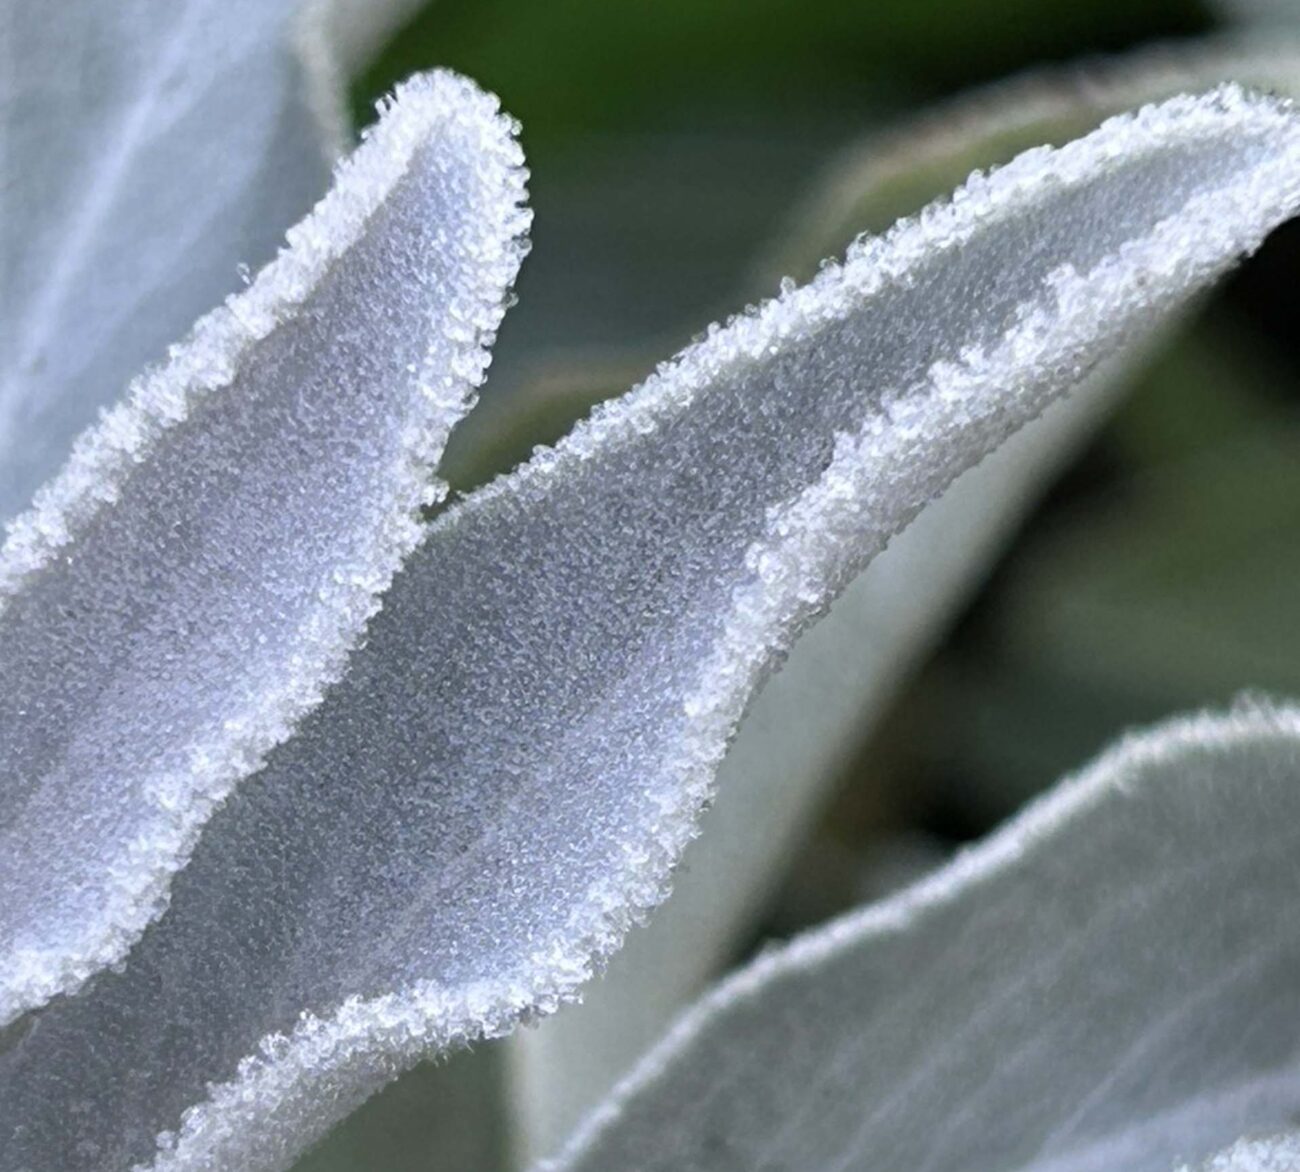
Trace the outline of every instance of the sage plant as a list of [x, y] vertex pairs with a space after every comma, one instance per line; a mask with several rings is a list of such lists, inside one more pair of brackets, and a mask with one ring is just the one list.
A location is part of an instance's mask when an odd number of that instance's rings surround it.
[[[526, 244], [525, 172], [515, 124], [473, 82], [441, 70], [402, 83], [309, 212], [319, 175], [340, 138], [338, 10], [266, 0], [7, 2], [0, 9], [11, 59], [3, 87], [5, 290], [0, 436], [8, 527], [0, 562], [0, 1167], [8, 1172], [280, 1170], [369, 1095], [417, 1061], [504, 1034], [572, 999], [667, 892], [734, 739], [739, 752], [803, 632], [880, 557], [906, 566], [940, 539], [958, 574], [1039, 461], [1094, 416], [1110, 374], [1300, 205], [1300, 117], [1283, 93], [1290, 57], [1209, 52], [1190, 66], [1123, 69], [1098, 104], [1127, 108], [1061, 148], [1035, 147], [826, 264], [816, 277], [722, 323], [515, 470], [452, 502], [436, 471], [452, 428], [473, 406]], [[578, 1130], [554, 1166], [565, 1169], [972, 1168], [1291, 1168], [1300, 1079], [1295, 710], [1259, 703], [1138, 734], [936, 877], [758, 961], [698, 1005]], [[220, 300], [239, 261], [264, 264], [245, 288]]]

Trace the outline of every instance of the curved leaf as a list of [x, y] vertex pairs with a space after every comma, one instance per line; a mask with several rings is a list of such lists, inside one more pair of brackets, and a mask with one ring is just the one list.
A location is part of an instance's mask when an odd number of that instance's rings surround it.
[[0, 165], [5, 199], [0, 234], [0, 523], [26, 507], [34, 490], [59, 468], [74, 437], [203, 313], [238, 286], [238, 264], [259, 266], [272, 257], [286, 227], [307, 211], [327, 186], [332, 147], [308, 104], [302, 69], [291, 52], [294, 0], [60, 0], [53, 4], [0, 0]]
[[252, 772], [335, 677], [401, 559], [418, 540], [418, 509], [435, 494], [427, 478], [454, 421], [468, 408], [521, 256], [523, 175], [512, 129], [493, 99], [448, 73], [405, 84], [366, 143], [340, 168], [333, 192], [290, 235], [290, 245], [247, 290], [201, 321], [164, 365], [133, 383], [130, 399], [79, 440], [70, 463], [13, 525], [0, 557], [0, 860], [0, 1025], [117, 960], [165, 905], [170, 876], [184, 863], [203, 822], [240, 778]]
[[[1097, 428], [1150, 344], [1107, 367], [951, 487], [850, 586], [822, 623], [796, 646], [787, 665], [766, 686], [742, 724], [719, 772], [716, 801], [702, 820], [700, 838], [686, 850], [671, 897], [644, 930], [634, 934], [582, 1001], [513, 1040], [509, 1079], [520, 1148], [533, 1158], [554, 1153], [579, 1121], [662, 1035], [674, 1015], [702, 991], [751, 928], [758, 909], [849, 757], [870, 735], [892, 696], [962, 604], [1045, 484]], [[1126, 108], [1223, 81], [1253, 82], [1293, 94], [1300, 86], [1300, 44], [1293, 39], [1224, 37], [1139, 51], [1117, 58], [1040, 71], [978, 91], [867, 139], [837, 162], [804, 200], [787, 238], [758, 265], [757, 285], [771, 287], [783, 273], [812, 274], [823, 257], [860, 231], [879, 229], [949, 188], [976, 167], [1002, 163], [1027, 146], [1065, 141]]]
[[16, 1160], [45, 1169], [113, 1169], [148, 1159], [161, 1132], [155, 1172], [212, 1167], [275, 1169], [394, 1072], [431, 1051], [497, 1033], [571, 995], [640, 913], [661, 898], [743, 707], [780, 652], [844, 583], [954, 478], [1259, 240], [1300, 201], [1300, 123], [1289, 107], [1230, 88], [1145, 109], [1059, 151], [1034, 151], [830, 266], [811, 284], [714, 330], [626, 398], [600, 411], [559, 445], [443, 514], [397, 579], [344, 679], [211, 821], [164, 914], [141, 939], [121, 973], [104, 973], [77, 998], [48, 1007], [0, 1059], [0, 1124], [17, 1129]]
[[[907, 892], [827, 926], [753, 963], [700, 1003], [591, 1120], [553, 1169], [705, 1170], [894, 1168], [930, 1172], [1019, 1169], [1036, 1172], [1164, 1172], [1181, 1160], [1201, 1158], [1248, 1131], [1285, 1125], [1300, 1105], [1300, 818], [1300, 710], [1244, 707], [1228, 715], [1185, 718], [1123, 742], [987, 841]], [[1239, 1154], [1207, 1168], [1250, 1168]]]
[[1046, 411], [929, 505], [845, 591], [826, 617], [795, 644], [788, 660], [761, 690], [719, 768], [717, 798], [700, 820], [700, 836], [687, 847], [670, 896], [643, 930], [633, 933], [603, 975], [584, 990], [582, 1001], [512, 1039], [512, 1088], [523, 1147], [534, 1158], [555, 1153], [579, 1121], [667, 1030], [672, 1020], [728, 962], [816, 814], [818, 804], [904, 680], [989, 564], [1044, 482], [1097, 423], [1114, 400], [1118, 376], [1108, 363], [1101, 375]]

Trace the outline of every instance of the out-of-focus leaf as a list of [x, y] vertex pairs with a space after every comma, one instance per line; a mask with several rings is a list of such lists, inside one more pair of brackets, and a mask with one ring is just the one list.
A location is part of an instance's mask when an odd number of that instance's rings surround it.
[[254, 1172], [280, 1167], [377, 1086], [428, 1053], [502, 1031], [572, 995], [638, 916], [660, 899], [711, 788], [713, 775], [752, 693], [792, 640], [901, 528], [964, 471], [1251, 248], [1300, 201], [1300, 120], [1288, 106], [1229, 87], [1138, 111], [1059, 151], [1033, 151], [826, 268], [815, 281], [713, 331], [625, 398], [599, 411], [557, 446], [443, 514], [399, 575], [342, 680], [211, 820], [162, 917], [143, 935], [121, 973], [104, 973], [77, 997], [49, 1006], [0, 1058], [0, 1125], [12, 1129], [18, 1162], [76, 1172], [146, 1162], [156, 1172], [229, 1165]]
[[1270, 690], [1300, 689], [1300, 633], [1289, 619], [1293, 583], [1300, 574], [1300, 421], [1283, 416], [1263, 428], [1230, 438], [1181, 461], [1148, 472], [1043, 546], [1008, 587], [1007, 612], [1016, 614], [1019, 630], [1007, 650], [1019, 660], [1037, 659], [1089, 689], [1127, 695], [1138, 706], [1184, 704], [1188, 696], [1222, 695], [1248, 683]]
[[344, 1120], [293, 1167], [293, 1172], [497, 1172], [508, 1167], [509, 1103], [500, 1095], [502, 1052], [500, 1044], [490, 1042], [474, 1049], [461, 1051], [436, 1062], [425, 1062], [410, 1070]]
[[1214, 7], [1225, 17], [1248, 24], [1268, 27], [1270, 31], [1281, 29], [1293, 32], [1300, 23], [1300, 8], [1294, 0], [1216, 0]]
[[923, 117], [903, 123], [893, 133], [871, 136], [842, 154], [791, 217], [791, 229], [758, 265], [759, 281], [791, 275], [801, 280], [812, 275], [819, 260], [857, 232], [879, 232], [958, 182], [971, 170], [1005, 162], [1020, 152], [1044, 143], [1058, 145], [1088, 132], [1106, 118], [1144, 103], [1230, 81], [1291, 96], [1300, 91], [1300, 37], [1274, 34], [1267, 37], [1225, 36], [1143, 49], [1126, 55], [1031, 71], [937, 107]]
[[977, 467], [964, 474], [873, 562], [834, 604], [828, 616], [797, 643], [780, 673], [770, 679], [746, 717], [719, 773], [717, 799], [701, 820], [700, 837], [688, 847], [671, 896], [648, 925], [633, 934], [606, 972], [585, 990], [582, 1001], [512, 1040], [513, 1099], [519, 1104], [517, 1147], [526, 1158], [554, 1153], [579, 1120], [663, 1033], [675, 1014], [698, 994], [742, 940], [836, 778], [899, 686], [982, 575], [1041, 487], [1113, 402], [1117, 379], [1109, 367], [1065, 402], [1055, 405]]
[[71, 462], [14, 524], [0, 555], [0, 859], [0, 1025], [119, 959], [166, 904], [169, 879], [185, 862], [203, 823], [239, 780], [253, 771], [338, 674], [401, 559], [419, 539], [418, 509], [435, 494], [428, 477], [454, 421], [468, 408], [523, 250], [521, 154], [494, 100], [452, 74], [408, 82], [317, 209], [290, 233], [290, 245], [247, 290], [201, 321], [162, 366], [134, 382], [129, 399], [79, 440]]
[[1099, 743], [1123, 719], [1159, 717], [1203, 698], [1224, 699], [1246, 686], [1286, 693], [1300, 692], [1300, 648], [1291, 616], [1292, 584], [1299, 572], [1300, 427], [1281, 412], [1232, 428], [1187, 455], [1149, 467], [1063, 520], [1020, 557], [1005, 579], [988, 631], [999, 653], [950, 668], [952, 722], [948, 741], [935, 754], [960, 768], [965, 800], [976, 813], [1005, 813], [1032, 793], [1041, 771]]
[[267, 262], [288, 225], [304, 213], [327, 186], [331, 148], [309, 103], [303, 68], [292, 53], [294, 4], [287, 0], [61, 0], [51, 4], [4, 0], [0, 6], [0, 161], [4, 200], [0, 232], [0, 523], [26, 506], [34, 489], [60, 466], [75, 435], [120, 396], [129, 379], [238, 284], [237, 265]]
[[[758, 911], [850, 756], [867, 740], [895, 693], [969, 595], [1046, 483], [1093, 432], [1146, 352], [1146, 348], [1100, 371], [1066, 403], [1031, 425], [982, 466], [961, 478], [882, 554], [799, 645], [749, 713], [719, 775], [717, 801], [701, 823], [701, 838], [687, 850], [672, 896], [648, 927], [636, 933], [579, 1004], [512, 1040], [512, 1098], [519, 1103], [517, 1147], [525, 1161], [555, 1152], [577, 1122], [661, 1035], [675, 1013], [703, 989], [749, 932]], [[1072, 129], [1087, 130], [1116, 107], [1221, 77], [1253, 77], [1280, 86], [1300, 82], [1300, 47], [1291, 42], [1258, 43], [1225, 41], [1149, 51], [1107, 64], [1051, 71], [979, 93], [969, 107], [954, 104], [852, 151], [803, 205], [807, 226], [796, 224], [784, 243], [756, 267], [758, 282], [773, 282], [782, 270], [805, 274], [845, 239], [915, 207], [977, 166], [1005, 162], [1010, 152], [1041, 137], [1058, 141]]]
[[344, 79], [353, 77], [364, 67], [370, 65], [389, 37], [422, 9], [430, 6], [437, 0], [299, 0], [307, 37], [320, 38], [333, 60], [333, 65]]
[[[1288, 815], [1300, 804], [1300, 709], [1242, 708], [1227, 715], [1186, 718], [1125, 741], [988, 841], [901, 895], [855, 913], [754, 962], [692, 1010], [587, 1125], [554, 1169], [721, 1172], [759, 1167], [815, 1172], [862, 1167], [950, 1172], [1014, 1169], [1038, 1172], [1159, 1172], [1208, 1155], [1243, 1134], [1288, 1125], [1300, 1103], [1300, 819]], [[1292, 1168], [1293, 1139], [1253, 1149], [1239, 1147], [1209, 1169]]]

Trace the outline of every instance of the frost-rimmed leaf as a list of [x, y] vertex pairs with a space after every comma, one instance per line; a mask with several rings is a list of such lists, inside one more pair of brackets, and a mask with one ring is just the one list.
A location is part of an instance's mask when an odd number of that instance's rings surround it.
[[[670, 899], [585, 992], [582, 1002], [512, 1039], [509, 1088], [520, 1151], [530, 1158], [553, 1154], [581, 1118], [662, 1034], [674, 1016], [699, 994], [751, 928], [758, 908], [851, 752], [860, 746], [915, 662], [923, 656], [1047, 481], [1095, 429], [1149, 349], [1150, 338], [1026, 428], [934, 502], [844, 593], [825, 620], [796, 645], [789, 661], [756, 698], [719, 772], [716, 801], [701, 821], [701, 837], [687, 849]], [[1027, 146], [1068, 141], [1127, 108], [1231, 80], [1289, 94], [1300, 90], [1300, 40], [1225, 36], [1031, 72], [943, 104], [844, 152], [800, 204], [786, 238], [756, 265], [761, 285], [774, 285], [782, 273], [812, 274], [822, 258], [860, 231], [881, 229], [959, 182], [973, 167], [1004, 163]]]
[[700, 836], [686, 848], [670, 897], [583, 992], [583, 1000], [511, 1039], [509, 1074], [518, 1149], [531, 1159], [555, 1154], [578, 1122], [624, 1076], [735, 953], [813, 819], [830, 786], [887, 709], [891, 698], [984, 573], [1048, 479], [1093, 431], [1115, 399], [1121, 376], [1109, 364], [1065, 401], [1054, 404], [926, 508], [837, 599], [827, 616], [796, 642], [787, 662], [759, 693], [719, 768], [716, 799], [700, 820]]
[[1300, 709], [1247, 704], [1228, 714], [1183, 718], [1122, 742], [980, 846], [901, 895], [830, 924], [752, 963], [698, 1005], [586, 1126], [553, 1170], [615, 1169], [715, 1172], [758, 1167], [806, 1172], [863, 1167], [931, 1172], [1018, 1169], [1037, 1172], [1160, 1172], [1202, 1158], [1241, 1135], [1286, 1125], [1300, 1102], [1300, 818]]
[[879, 239], [855, 245], [844, 264], [711, 334], [557, 446], [443, 514], [397, 579], [342, 681], [210, 822], [163, 915], [138, 943], [122, 973], [104, 973], [78, 997], [49, 1007], [0, 1059], [0, 1124], [17, 1129], [17, 1158], [40, 1167], [113, 1169], [148, 1159], [161, 1135], [154, 1172], [207, 1167], [276, 1168], [399, 1068], [432, 1051], [495, 1032], [572, 994], [643, 909], [660, 900], [744, 704], [782, 647], [930, 498], [1134, 335], [1151, 326], [1292, 212], [1300, 195], [1300, 125], [1289, 106], [1229, 88], [1148, 108], [1059, 151], [1034, 151]]
[[260, 265], [272, 258], [284, 232], [325, 190], [337, 145], [308, 100], [309, 73], [294, 53], [296, 0], [112, 0], [60, 0], [52, 4], [5, 0], [0, 5], [0, 167], [4, 178], [0, 244], [0, 523], [27, 506], [35, 489], [59, 468], [74, 437], [122, 393], [128, 381], [239, 283], [238, 264]]
[[200, 321], [164, 365], [135, 381], [127, 400], [78, 441], [68, 466], [12, 525], [0, 559], [0, 776], [0, 1025], [118, 960], [165, 904], [169, 878], [184, 863], [202, 824], [239, 779], [253, 771], [336, 676], [398, 565], [420, 536], [419, 509], [439, 494], [428, 475], [453, 423], [468, 409], [522, 254], [524, 175], [512, 123], [497, 112], [496, 100], [452, 74], [430, 74], [404, 84], [318, 208], [289, 234], [289, 245], [249, 288]]

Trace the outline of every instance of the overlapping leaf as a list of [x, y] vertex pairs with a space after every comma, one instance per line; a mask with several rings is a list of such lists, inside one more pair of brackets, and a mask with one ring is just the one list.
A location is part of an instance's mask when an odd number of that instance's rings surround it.
[[113, 0], [58, 0], [56, 20], [49, 5], [7, 0], [0, 4], [0, 163], [5, 211], [0, 223], [0, 523], [27, 506], [33, 491], [60, 466], [74, 437], [122, 394], [127, 382], [238, 284], [239, 264], [259, 266], [271, 258], [286, 229], [324, 192], [336, 143], [324, 132], [294, 48], [294, 0]]
[[0, 1123], [15, 1136], [15, 1162], [43, 1168], [276, 1168], [393, 1072], [423, 1054], [507, 1027], [571, 994], [639, 912], [660, 898], [736, 723], [757, 684], [798, 630], [906, 523], [961, 472], [1258, 241], [1300, 201], [1300, 125], [1289, 107], [1230, 88], [1146, 109], [1060, 151], [1035, 151], [851, 254], [808, 285], [718, 329], [558, 446], [444, 514], [406, 565], [342, 681], [212, 818], [162, 917], [144, 934], [123, 969], [41, 1012], [0, 1056]]
[[[916, 887], [816, 932], [753, 963], [700, 1004], [595, 1117], [555, 1168], [568, 1172], [612, 1168], [709, 1172], [760, 1167], [808, 1172], [869, 1166], [882, 1169], [1160, 1172], [1207, 1156], [1241, 1136], [1287, 1126], [1300, 1102], [1300, 914], [1296, 805], [1300, 802], [1300, 711], [1257, 706], [1174, 722], [1121, 744], [988, 841]], [[1297, 1154], [1293, 1139], [1237, 1148], [1205, 1165], [1210, 1169], [1288, 1168]]]
[[13, 526], [0, 560], [0, 776], [0, 1024], [117, 960], [165, 904], [168, 885], [212, 810], [334, 679], [401, 559], [418, 540], [418, 509], [432, 498], [428, 475], [455, 420], [468, 408], [523, 250], [522, 157], [493, 100], [453, 75], [431, 75], [408, 82], [316, 211], [290, 233], [290, 245], [247, 290], [201, 321], [164, 365], [135, 382], [128, 400], [79, 441], [69, 465]]
[[[727, 961], [849, 755], [862, 744], [910, 669], [934, 641], [1054, 471], [1093, 431], [1146, 353], [1144, 346], [1103, 371], [952, 486], [852, 584], [824, 621], [794, 648], [790, 660], [768, 684], [742, 724], [719, 774], [717, 798], [686, 854], [671, 897], [644, 930], [636, 933], [578, 1005], [515, 1037], [510, 1068], [522, 1149], [535, 1156], [554, 1153], [584, 1113], [598, 1102]], [[760, 282], [774, 285], [781, 273], [812, 274], [821, 259], [859, 231], [878, 230], [959, 182], [973, 167], [1004, 163], [1028, 145], [1065, 142], [1124, 109], [1229, 79], [1291, 94], [1300, 84], [1300, 46], [1288, 38], [1224, 38], [1138, 51], [1120, 58], [1040, 71], [982, 90], [871, 138], [843, 154], [798, 208], [790, 232], [757, 267]]]

